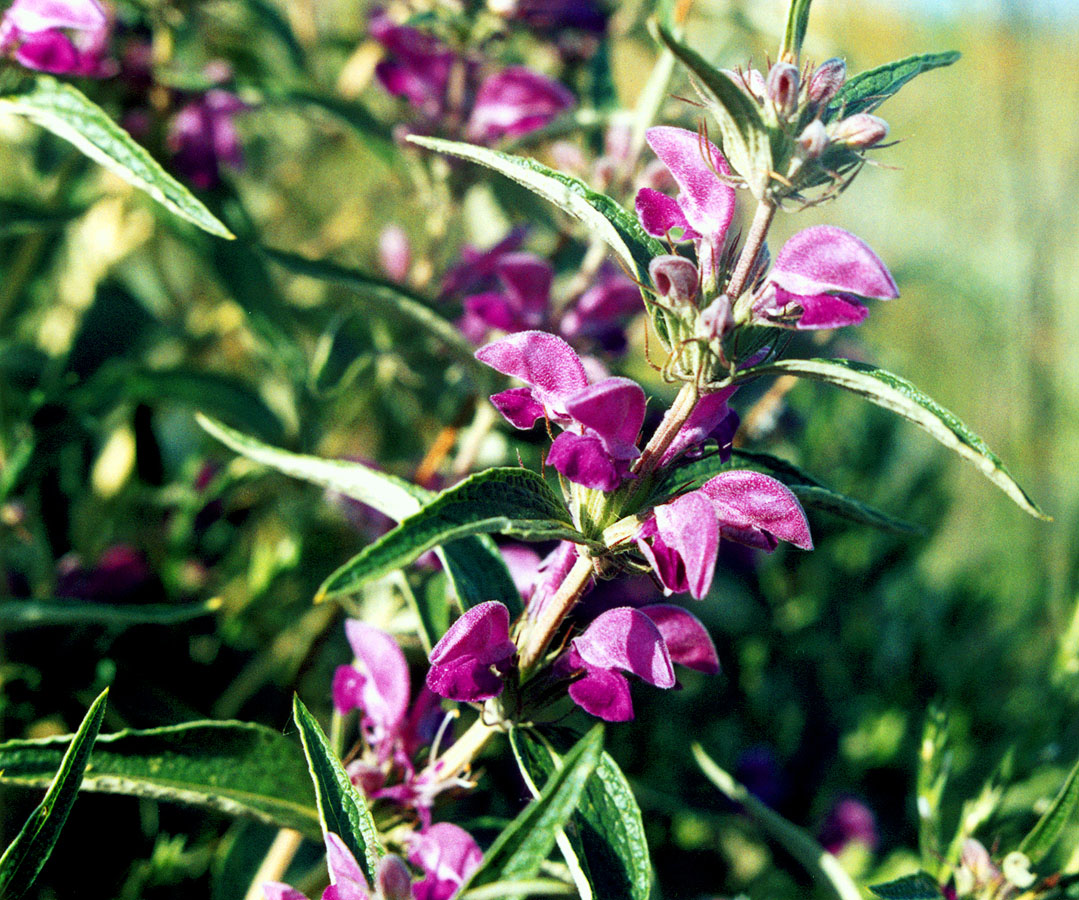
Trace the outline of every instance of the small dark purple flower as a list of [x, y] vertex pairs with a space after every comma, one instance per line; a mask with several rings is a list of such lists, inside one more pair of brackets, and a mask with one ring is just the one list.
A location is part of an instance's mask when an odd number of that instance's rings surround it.
[[559, 333], [569, 342], [592, 341], [609, 354], [622, 354], [628, 349], [625, 329], [627, 322], [642, 309], [640, 290], [634, 282], [613, 266], [606, 264], [601, 268], [596, 283], [583, 293], [562, 315], [558, 324]]
[[441, 286], [441, 294], [444, 298], [467, 292], [478, 292], [492, 290], [497, 286], [496, 273], [499, 261], [505, 256], [515, 252], [521, 247], [528, 232], [527, 227], [519, 226], [514, 228], [496, 244], [486, 250], [480, 250], [467, 245], [462, 249], [460, 262], [445, 272]]
[[510, 18], [518, 20], [534, 29], [557, 31], [566, 28], [572, 28], [599, 34], [605, 32], [609, 12], [599, 0], [498, 0], [497, 4], [491, 3], [492, 8]]
[[377, 11], [369, 21], [369, 33], [386, 51], [387, 56], [376, 65], [375, 76], [389, 94], [405, 99], [428, 117], [435, 118], [444, 112], [445, 96], [452, 69], [457, 60], [456, 54], [432, 36], [414, 28], [396, 24], [382, 11]]
[[238, 134], [233, 121], [235, 115], [250, 108], [234, 94], [221, 89], [211, 89], [198, 99], [183, 106], [170, 123], [167, 140], [176, 170], [198, 188], [208, 190], [219, 184], [222, 165], [238, 168], [243, 166], [243, 156]]
[[509, 611], [504, 605], [496, 601], [489, 601], [471, 608], [454, 622], [432, 650], [429, 657], [431, 665], [426, 678], [427, 687], [436, 694], [454, 700], [468, 702], [482, 701], [498, 695], [503, 687], [501, 672], [508, 667], [516, 653], [516, 648], [509, 636]]
[[139, 550], [129, 544], [116, 544], [104, 551], [94, 566], [88, 567], [81, 565], [77, 557], [69, 556], [60, 561], [56, 589], [57, 595], [92, 601], [127, 602], [160, 599], [163, 586]]
[[876, 849], [878, 838], [875, 815], [865, 804], [853, 798], [847, 797], [836, 802], [827, 815], [819, 830], [818, 838], [823, 848], [834, 855], [838, 855], [850, 844], [862, 844], [870, 850]]

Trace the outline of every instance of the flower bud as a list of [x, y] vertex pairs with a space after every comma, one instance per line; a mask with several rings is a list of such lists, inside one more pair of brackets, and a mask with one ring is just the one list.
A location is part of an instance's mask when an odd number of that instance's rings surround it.
[[380, 234], [378, 248], [378, 257], [381, 268], [389, 279], [398, 283], [404, 282], [407, 278], [411, 262], [411, 247], [409, 239], [406, 233], [399, 225], [391, 224], [385, 227]]
[[829, 138], [825, 127], [819, 119], [815, 119], [806, 126], [798, 137], [797, 142], [801, 156], [806, 159], [817, 159], [826, 151], [829, 142]]
[[846, 79], [846, 66], [844, 61], [838, 58], [831, 58], [823, 63], [815, 70], [810, 79], [807, 90], [807, 97], [810, 102], [819, 105], [827, 104], [834, 98]]
[[649, 268], [649, 274], [658, 293], [673, 304], [691, 303], [696, 295], [699, 283], [697, 267], [688, 259], [674, 255], [663, 255], [652, 259]]
[[700, 320], [703, 332], [702, 336], [711, 339], [720, 339], [734, 326], [733, 309], [730, 298], [725, 294], [720, 294], [701, 314]]
[[789, 117], [797, 109], [799, 89], [799, 69], [790, 63], [776, 62], [769, 71], [766, 85], [767, 95], [772, 102], [777, 114], [782, 117]]
[[842, 120], [829, 129], [832, 141], [857, 149], [870, 147], [882, 141], [889, 134], [889, 127], [886, 121], [876, 116], [866, 113], [859, 113]]
[[375, 877], [377, 896], [380, 900], [412, 900], [413, 895], [410, 874], [405, 864], [401, 858], [392, 854], [384, 857], [379, 862]]
[[739, 70], [723, 69], [723, 73], [727, 76], [751, 98], [760, 103], [764, 101], [767, 91], [764, 77], [758, 70], [751, 68], [746, 70]]

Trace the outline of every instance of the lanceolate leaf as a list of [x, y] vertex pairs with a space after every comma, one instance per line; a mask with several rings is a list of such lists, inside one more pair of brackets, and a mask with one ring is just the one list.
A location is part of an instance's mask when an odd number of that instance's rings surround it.
[[220, 605], [220, 600], [180, 604], [109, 604], [60, 598], [16, 600], [0, 602], [0, 630], [11, 631], [50, 625], [103, 625], [115, 628], [122, 628], [149, 624], [162, 625], [175, 624], [212, 614]]
[[99, 107], [72, 86], [44, 74], [27, 80], [25, 89], [0, 97], [0, 111], [23, 116], [70, 142], [83, 153], [134, 186], [144, 191], [171, 212], [218, 237], [233, 238], [232, 233], [185, 187], [165, 171], [158, 162]]
[[[627, 780], [611, 756], [604, 751], [585, 790], [574, 818], [575, 827], [570, 833], [570, 840], [578, 856], [586, 861], [595, 893], [598, 898], [619, 897], [628, 900], [647, 900], [651, 893], [652, 868], [640, 810]], [[514, 729], [510, 735], [516, 757], [534, 783], [541, 784], [554, 773], [559, 758], [545, 743], [524, 729]]]
[[94, 702], [60, 760], [46, 795], [0, 858], [0, 897], [4, 900], [16, 900], [28, 890], [49, 857], [76, 799], [81, 781], [104, 716], [107, 694], [107, 688]]
[[794, 62], [798, 60], [807, 29], [811, 4], [811, 0], [790, 0], [790, 4], [783, 45], [783, 51], [788, 57], [787, 61]]
[[482, 862], [461, 889], [462, 896], [469, 890], [500, 881], [515, 881], [533, 878], [554, 847], [558, 834], [575, 810], [599, 761], [603, 744], [603, 726], [597, 725], [590, 730], [564, 758], [562, 768], [548, 779], [540, 794], [498, 837], [485, 855]]
[[440, 494], [417, 513], [403, 520], [397, 527], [380, 538], [335, 572], [320, 588], [317, 601], [352, 591], [362, 584], [400, 568], [436, 546], [468, 535], [500, 533], [526, 540], [567, 540], [583, 542], [584, 538], [573, 525], [569, 512], [540, 475], [524, 468], [494, 468], [475, 474]]
[[1019, 847], [1020, 852], [1026, 855], [1032, 864], [1037, 864], [1052, 848], [1079, 805], [1079, 761], [1077, 761], [1052, 803], [1032, 829], [1024, 838]]
[[839, 114], [846, 116], [874, 110], [885, 100], [896, 93], [908, 82], [919, 74], [933, 69], [950, 65], [958, 60], [962, 54], [953, 51], [939, 53], [916, 55], [863, 72], [851, 78], [840, 90], [829, 106], [827, 118], [833, 118]]
[[694, 744], [692, 750], [698, 764], [712, 783], [730, 800], [741, 805], [749, 815], [778, 843], [800, 862], [819, 884], [838, 900], [861, 900], [861, 893], [835, 856], [825, 850], [808, 834], [782, 817], [758, 799], [707, 756], [699, 744]]
[[[127, 795], [185, 803], [300, 831], [317, 839], [320, 834], [319, 821], [303, 755], [295, 741], [274, 730], [247, 723], [203, 721], [147, 730], [126, 730], [98, 737], [81, 790]], [[68, 737], [0, 743], [0, 783], [29, 787], [45, 786], [60, 763]]]
[[294, 697], [294, 718], [300, 732], [317, 798], [318, 812], [323, 831], [335, 833], [344, 841], [363, 870], [369, 883], [374, 883], [374, 873], [385, 850], [380, 841], [376, 827], [363, 797], [352, 783], [340, 762], [334, 754], [327, 738], [317, 722], [299, 699]]
[[[329, 488], [371, 507], [397, 521], [419, 512], [424, 504], [434, 499], [435, 494], [396, 477], [356, 462], [326, 459], [293, 453], [265, 444], [200, 414], [197, 421], [211, 435], [239, 454], [295, 478]], [[520, 596], [499, 553], [490, 539], [482, 535], [462, 538], [437, 549], [464, 610], [486, 600], [500, 600], [516, 615], [521, 609]]]
[[869, 890], [874, 894], [887, 900], [937, 900], [944, 896], [938, 884], [929, 874], [923, 871], [915, 873], [890, 882], [870, 886]]
[[926, 395], [904, 378], [867, 364], [845, 359], [788, 359], [739, 372], [736, 380], [742, 381], [761, 376], [790, 374], [839, 386], [905, 418], [922, 428], [941, 443], [972, 463], [1026, 512], [1040, 519], [1049, 519], [1015, 481], [1002, 462], [979, 437], [954, 415]]
[[655, 29], [658, 37], [693, 74], [713, 104], [713, 110], [719, 126], [723, 153], [735, 171], [745, 179], [754, 195], [760, 199], [769, 185], [772, 166], [770, 136], [757, 107], [744, 91], [727, 75], [709, 63], [695, 51], [681, 42], [662, 25], [657, 23]]

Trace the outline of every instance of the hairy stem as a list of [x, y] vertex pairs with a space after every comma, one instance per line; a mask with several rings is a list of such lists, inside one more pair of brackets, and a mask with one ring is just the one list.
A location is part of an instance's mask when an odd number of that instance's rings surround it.
[[633, 470], [639, 483], [654, 471], [666, 451], [693, 410], [700, 396], [698, 386], [691, 382], [685, 382], [658, 428], [644, 449]]
[[428, 766], [438, 780], [446, 780], [460, 776], [470, 768], [474, 759], [494, 735], [503, 730], [499, 724], [488, 724], [482, 715], [435, 761]]
[[738, 261], [726, 288], [725, 292], [732, 302], [736, 302], [747, 286], [748, 281], [764, 243], [777, 208], [776, 202], [766, 196], [758, 205]]
[[540, 660], [565, 617], [582, 594], [593, 574], [593, 561], [582, 546], [578, 548], [579, 556], [555, 594], [547, 600], [539, 616], [524, 633], [524, 642], [520, 649], [519, 663], [523, 681]]

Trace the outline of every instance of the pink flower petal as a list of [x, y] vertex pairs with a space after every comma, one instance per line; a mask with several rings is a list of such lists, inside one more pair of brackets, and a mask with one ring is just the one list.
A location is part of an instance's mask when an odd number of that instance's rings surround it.
[[16, 0], [4, 15], [5, 20], [22, 33], [38, 33], [53, 29], [69, 29], [90, 31], [105, 28], [107, 24], [107, 15], [99, 4], [93, 0]]
[[660, 459], [661, 468], [684, 452], [708, 439], [725, 420], [733, 414], [727, 406], [727, 400], [737, 391], [737, 386], [731, 386], [722, 390], [702, 396]]
[[510, 335], [480, 348], [475, 354], [477, 359], [503, 374], [517, 378], [553, 397], [565, 397], [587, 386], [587, 377], [578, 355], [563, 339], [549, 333], [538, 331], [525, 331]]
[[614, 670], [596, 669], [589, 669], [584, 677], [570, 684], [568, 691], [570, 698], [587, 712], [604, 720], [614, 722], [628, 721], [633, 719], [633, 709], [629, 686], [626, 678]]
[[827, 329], [860, 324], [868, 315], [869, 311], [867, 307], [852, 297], [840, 294], [820, 294], [805, 296], [793, 294], [773, 284], [770, 291], [766, 290], [766, 297], [763, 303], [754, 304], [754, 313], [769, 318], [797, 316], [792, 326], [798, 330]]
[[707, 593], [712, 581], [719, 544], [720, 526], [711, 503], [697, 491], [693, 491], [669, 503], [655, 508], [654, 513], [658, 535], [665, 545], [676, 553], [681, 560], [685, 570], [687, 588], [694, 598], [701, 599]]
[[535, 318], [538, 325], [546, 316], [550, 300], [549, 295], [554, 273], [553, 267], [549, 263], [533, 254], [521, 252], [506, 254], [499, 261], [496, 269], [498, 277], [507, 293], [524, 318]]
[[576, 393], [566, 401], [567, 412], [578, 422], [593, 431], [600, 437], [609, 453], [618, 459], [635, 459], [640, 454], [635, 445], [645, 417], [646, 399], [643, 389], [633, 380], [622, 377], [609, 377]]
[[547, 463], [561, 473], [568, 479], [587, 488], [609, 492], [619, 488], [628, 467], [628, 461], [615, 462], [597, 435], [580, 435], [567, 431], [558, 435], [552, 444], [546, 459]]
[[262, 882], [262, 888], [265, 900], [307, 900], [306, 896], [299, 891], [289, 885], [277, 882]]
[[512, 424], [519, 429], [526, 430], [532, 428], [538, 420], [543, 418], [545, 414], [544, 406], [535, 400], [530, 388], [512, 388], [491, 396], [490, 400], [499, 412]]
[[517, 651], [509, 636], [509, 613], [504, 605], [496, 601], [489, 601], [471, 608], [458, 618], [432, 650], [430, 656], [431, 667], [427, 673], [426, 686], [441, 696], [464, 702], [477, 701], [495, 696], [501, 691], [502, 683], [491, 667], [506, 664]]
[[719, 474], [704, 484], [697, 493], [702, 494], [710, 500], [719, 519], [721, 534], [731, 539], [767, 550], [774, 549], [777, 539], [787, 541], [802, 549], [812, 549], [813, 544], [805, 514], [798, 500], [787, 487], [775, 479], [759, 473], [745, 470], [735, 470]]
[[718, 177], [717, 173], [730, 175], [729, 166], [718, 149], [695, 132], [667, 126], [649, 128], [646, 135], [649, 145], [670, 171], [681, 189], [678, 202], [690, 225], [716, 248], [721, 249], [734, 212], [736, 191]]
[[717, 674], [720, 669], [719, 659], [713, 641], [701, 621], [681, 607], [667, 604], [653, 604], [639, 609], [652, 620], [662, 635], [673, 662], [707, 674]]
[[409, 862], [423, 870], [425, 878], [413, 886], [414, 900], [449, 900], [479, 865], [482, 859], [482, 852], [474, 839], [464, 829], [450, 823], [436, 823], [423, 831], [413, 834], [409, 843]]
[[[690, 225], [682, 208], [676, 200], [651, 188], [644, 187], [638, 192], [635, 203], [636, 212], [644, 230], [653, 236], [661, 238], [669, 238], [678, 241], [694, 240], [702, 237]], [[674, 229], [681, 230], [672, 235]]]
[[368, 885], [364, 875], [351, 852], [339, 836], [331, 832], [325, 832], [324, 837], [327, 853], [327, 862], [331, 884], [337, 888], [335, 896], [336, 900], [368, 900]]
[[523, 66], [511, 66], [489, 77], [480, 85], [467, 127], [468, 138], [474, 142], [489, 143], [508, 136], [518, 136], [543, 127], [560, 114], [576, 105], [574, 95], [561, 84]]
[[793, 294], [806, 297], [824, 293], [840, 292], [878, 299], [892, 299], [899, 295], [894, 281], [882, 261], [863, 241], [845, 230], [833, 226], [819, 225], [802, 230], [789, 239], [777, 256], [770, 278], [773, 283]]
[[408, 666], [403, 653], [392, 636], [359, 620], [349, 619], [345, 622], [346, 636], [355, 655], [358, 669], [363, 676], [362, 703], [365, 717], [388, 732], [394, 732], [406, 716], [410, 695], [410, 682]]
[[571, 643], [573, 647], [587, 666], [605, 669], [621, 669], [636, 675], [654, 686], [665, 688], [674, 687], [675, 680], [671, 659], [661, 633], [651, 619], [639, 610], [631, 607], [622, 607], [606, 611], [595, 619], [584, 632]]

